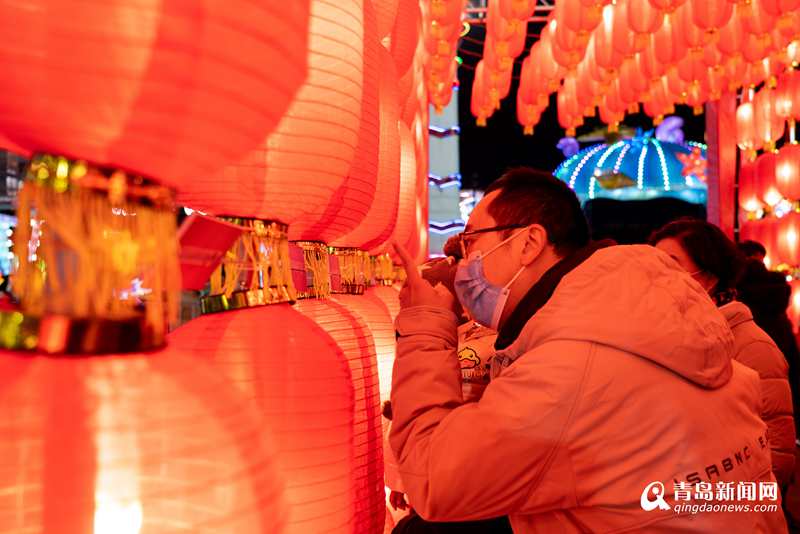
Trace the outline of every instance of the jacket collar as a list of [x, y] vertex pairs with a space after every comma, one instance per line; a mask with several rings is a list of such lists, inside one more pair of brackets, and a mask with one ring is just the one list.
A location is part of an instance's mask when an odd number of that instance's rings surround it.
[[616, 244], [613, 240], [605, 239], [600, 241], [592, 242], [561, 260], [544, 273], [540, 280], [535, 283], [519, 303], [499, 332], [495, 345], [495, 350], [503, 350], [512, 344], [517, 338], [525, 326], [538, 310], [544, 306], [553, 294], [563, 277], [583, 263], [596, 251]]

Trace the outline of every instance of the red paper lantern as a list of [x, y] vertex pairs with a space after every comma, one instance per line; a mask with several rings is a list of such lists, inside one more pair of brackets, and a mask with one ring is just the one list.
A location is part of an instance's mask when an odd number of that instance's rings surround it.
[[527, 23], [527, 20], [532, 16], [537, 4], [537, 0], [497, 0], [500, 12], [504, 18], [511, 20], [515, 19], [522, 22]]
[[350, 232], [359, 229], [370, 211], [374, 211], [378, 168], [380, 133], [379, 98], [379, 74], [386, 64], [381, 62], [380, 50], [382, 47], [378, 40], [376, 16], [371, 1], [363, 3], [364, 15], [363, 69], [363, 85], [357, 143], [355, 147], [354, 158], [344, 180], [332, 193], [326, 204], [295, 218], [293, 236], [301, 240], [320, 240], [330, 243], [336, 241]]
[[727, 0], [691, 0], [689, 5], [694, 25], [707, 32], [714, 33], [724, 26], [730, 19], [733, 13], [733, 5]]
[[363, 90], [363, 4], [357, 0], [313, 0], [311, 12], [308, 77], [280, 123], [257, 150], [253, 151], [243, 160], [226, 168], [221, 175], [193, 176], [194, 186], [178, 199], [186, 205], [215, 214], [244, 216], [281, 221], [290, 225], [290, 238], [312, 238], [306, 231], [310, 228], [320, 229], [315, 239], [330, 240], [341, 235], [339, 226], [331, 235], [319, 222], [334, 195], [346, 181], [358, 146]]
[[692, 4], [687, 3], [678, 8], [675, 12], [673, 22], [675, 26], [673, 30], [679, 38], [683, 40], [687, 48], [697, 54], [701, 53], [703, 47], [709, 42], [711, 35], [708, 34], [695, 24], [693, 16]]
[[665, 15], [663, 23], [653, 36], [653, 45], [654, 53], [658, 61], [667, 65], [675, 63], [684, 57], [687, 52], [686, 44], [682, 36], [679, 32], [678, 17], [678, 12]]
[[800, 8], [800, 0], [760, 0], [760, 7], [772, 16], [779, 17], [785, 14]]
[[226, 162], [238, 160], [254, 147], [276, 126], [306, 74], [306, 48], [308, 21], [308, 1], [291, 2], [275, 8], [252, 2], [219, 3], [149, 2], [135, 6], [120, 0], [93, 0], [76, 3], [64, 0], [33, 0], [24, 2], [4, 2], [0, 8], [0, 28], [7, 44], [0, 46], [0, 63], [14, 70], [14, 76], [6, 80], [0, 110], [0, 130], [24, 150], [56, 153], [142, 174], [179, 188], [191, 188], [197, 177], [218, 170]]
[[762, 200], [760, 199], [756, 181], [756, 166], [754, 162], [747, 159], [743, 159], [740, 169], [739, 186], [739, 204], [747, 211], [755, 211], [762, 206]]
[[564, 84], [558, 92], [557, 97], [557, 115], [560, 126], [566, 130], [569, 137], [574, 137], [575, 133], [575, 129], [579, 126], [581, 113], [577, 105], [577, 95], [576, 78], [572, 75], [568, 75], [564, 80]]
[[684, 4], [686, 0], [648, 0], [650, 4], [654, 7], [663, 11], [667, 13], [672, 13], [675, 9]]
[[740, 4], [735, 4], [733, 15], [729, 18], [728, 22], [719, 29], [719, 38], [716, 43], [716, 46], [724, 56], [734, 56], [741, 55], [744, 45], [744, 40], [746, 33], [743, 23], [742, 8]]
[[389, 35], [394, 27], [398, 11], [399, 0], [372, 0], [375, 10], [377, 18], [377, 30], [378, 38], [381, 39]]
[[400, 190], [397, 220], [392, 239], [400, 243], [406, 243], [410, 238], [416, 223], [415, 203], [416, 199], [416, 160], [414, 144], [414, 140], [409, 129], [404, 123], [400, 122], [399, 127], [400, 149]]
[[615, 10], [613, 5], [608, 5], [603, 8], [602, 15], [602, 21], [593, 34], [595, 61], [599, 67], [611, 71], [616, 71], [625, 57], [614, 48], [614, 26]]
[[794, 266], [800, 264], [800, 214], [792, 212], [777, 220], [777, 248], [778, 260], [782, 263]]
[[397, 15], [391, 35], [391, 45], [389, 49], [394, 59], [398, 75], [401, 79], [411, 67], [416, 52], [420, 34], [422, 30], [422, 19], [418, 0], [398, 0]]
[[750, 0], [750, 7], [749, 11], [743, 19], [744, 28], [747, 32], [763, 38], [768, 39], [769, 35], [775, 27], [777, 23], [777, 18], [769, 13], [764, 7], [764, 0]]
[[631, 30], [641, 35], [646, 36], [655, 32], [661, 26], [664, 17], [662, 11], [646, 1], [629, 1], [627, 4], [627, 22]]
[[756, 136], [760, 138], [768, 149], [773, 148], [777, 140], [783, 136], [785, 124], [782, 118], [776, 114], [776, 91], [765, 87], [756, 94], [753, 104], [754, 110], [754, 120], [756, 132]]
[[[794, 101], [797, 96], [793, 94], [793, 90], [797, 85], [797, 80], [798, 76], [794, 69], [789, 69], [780, 78], [776, 89], [775, 98], [775, 113], [784, 120], [788, 120], [794, 118]], [[800, 101], [797, 102], [798, 106], [800, 106]]]
[[742, 50], [743, 59], [748, 62], [756, 62], [762, 60], [769, 52], [771, 42], [769, 38], [750, 32], [746, 32], [743, 39]]
[[628, 22], [628, 12], [630, 8], [630, 2], [627, 0], [618, 0], [612, 9], [612, 39], [614, 48], [616, 52], [626, 58], [632, 57], [635, 52], [642, 49], [648, 41], [637, 37], [636, 33], [632, 31]]
[[397, 96], [397, 76], [391, 56], [387, 50], [381, 46], [378, 51], [380, 70], [379, 76], [380, 124], [378, 171], [374, 199], [365, 218], [365, 222], [349, 233], [333, 242], [336, 246], [350, 246], [370, 250], [390, 239], [396, 223], [398, 211], [400, 188], [400, 141], [398, 128], [399, 110]]
[[277, 449], [274, 459], [285, 482], [288, 513], [286, 532], [301, 533], [331, 531], [346, 533], [353, 532], [354, 511], [353, 490], [354, 388], [349, 366], [342, 351], [322, 328], [286, 303], [202, 316], [184, 325], [171, 334], [171, 344], [193, 354], [196, 359], [211, 363], [257, 407], [262, 415], [265, 429], [274, 439]]
[[532, 61], [536, 62], [541, 74], [541, 80], [545, 87], [550, 87], [551, 91], [557, 89], [558, 82], [563, 78], [564, 71], [558, 62], [546, 59], [553, 57], [552, 47], [554, 46], [552, 39], [543, 35], [542, 39], [532, 45], [531, 54]]
[[565, 28], [577, 33], [588, 33], [593, 31], [602, 20], [602, 11], [601, 6], [596, 5], [586, 6], [580, 6], [580, 0], [560, 0], [555, 4], [554, 13], [554, 19], [557, 20], [559, 25], [563, 24]]
[[786, 144], [778, 151], [775, 173], [776, 186], [779, 192], [785, 197], [791, 200], [795, 200], [800, 199], [800, 145], [796, 144]]
[[272, 448], [261, 433], [261, 420], [232, 387], [187, 352], [171, 348], [156, 353], [66, 357], [4, 352], [0, 358], [0, 406], [3, 410], [0, 485], [3, 497], [0, 506], [0, 532], [155, 534], [213, 531], [220, 534], [281, 532], [286, 515], [281, 475], [277, 471]]
[[401, 309], [399, 299], [399, 289], [393, 286], [376, 286], [370, 290], [374, 295], [382, 301], [387, 308], [391, 317], [393, 324]]
[[774, 152], [768, 151], [758, 156], [755, 162], [755, 189], [757, 197], [762, 201], [770, 205], [774, 205], [780, 200], [780, 196], [776, 186], [776, 169], [777, 157]]
[[375, 293], [375, 288], [370, 288], [362, 295], [338, 295], [332, 299], [347, 307], [351, 312], [359, 317], [367, 325], [374, 341], [377, 363], [377, 369], [380, 387], [380, 402], [388, 401], [391, 388], [391, 379], [395, 356], [396, 340], [392, 317], [386, 305]]
[[362, 317], [351, 311], [343, 304], [351, 299], [363, 299], [363, 296], [343, 297], [338, 302], [334, 300], [301, 300], [294, 307], [322, 328], [337, 344], [342, 351], [350, 368], [355, 397], [354, 414], [354, 445], [355, 455], [352, 475], [355, 489], [354, 500], [354, 532], [381, 532], [384, 522], [383, 466], [380, 391], [377, 361], [374, 342], [371, 333]]
[[642, 78], [651, 82], [659, 79], [664, 74], [666, 66], [657, 58], [653, 42], [653, 36], [647, 36], [648, 41], [643, 50], [636, 55], [636, 62]]

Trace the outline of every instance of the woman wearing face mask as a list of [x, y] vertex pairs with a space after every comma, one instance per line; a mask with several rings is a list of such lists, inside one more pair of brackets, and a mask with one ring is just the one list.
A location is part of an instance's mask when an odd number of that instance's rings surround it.
[[755, 324], [750, 310], [742, 303], [736, 300], [736, 284], [743, 265], [743, 258], [734, 243], [717, 227], [705, 221], [693, 219], [680, 219], [664, 226], [651, 236], [650, 243], [671, 256], [706, 290], [726, 319], [734, 335], [733, 359], [757, 371], [761, 379], [763, 402], [762, 418], [768, 426], [768, 434], [772, 455], [773, 471], [779, 484], [783, 489], [790, 482], [794, 466], [795, 433], [791, 392], [788, 380], [788, 365], [783, 355], [769, 336]]

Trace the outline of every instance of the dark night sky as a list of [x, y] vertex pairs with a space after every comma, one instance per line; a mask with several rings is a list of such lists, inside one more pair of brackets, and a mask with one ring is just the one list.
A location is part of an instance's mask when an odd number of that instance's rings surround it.
[[[459, 117], [461, 129], [460, 144], [461, 171], [464, 187], [484, 187], [499, 176], [506, 168], [521, 165], [525, 165], [552, 171], [564, 158], [555, 145], [564, 134], [557, 121], [555, 95], [551, 95], [550, 105], [544, 113], [532, 136], [524, 136], [522, 130], [516, 119], [516, 94], [521, 63], [541, 30], [541, 24], [530, 23], [528, 29], [529, 34], [526, 49], [516, 61], [514, 68], [514, 78], [509, 96], [504, 99], [499, 110], [489, 119], [486, 127], [477, 127], [470, 111], [470, 102], [474, 67], [480, 59], [485, 31], [483, 26], [473, 25], [469, 33], [460, 41], [459, 54], [463, 61], [458, 73], [460, 83], [459, 98]], [[676, 113], [685, 119], [684, 130], [687, 140], [703, 141], [704, 116], [694, 116], [690, 108], [680, 106]], [[646, 130], [653, 128], [651, 119], [642, 113], [627, 116], [624, 124], [633, 127], [640, 127]], [[579, 137], [601, 125], [597, 119], [590, 119], [577, 132]]]

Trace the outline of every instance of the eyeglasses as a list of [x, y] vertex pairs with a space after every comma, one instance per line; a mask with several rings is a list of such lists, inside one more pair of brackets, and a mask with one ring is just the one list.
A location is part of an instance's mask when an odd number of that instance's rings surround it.
[[468, 255], [468, 251], [470, 244], [470, 239], [477, 235], [491, 232], [495, 232], [514, 229], [524, 228], [529, 225], [523, 224], [512, 224], [508, 225], [503, 225], [492, 227], [461, 232], [458, 236], [460, 248], [462, 254], [462, 258], [466, 259]]

